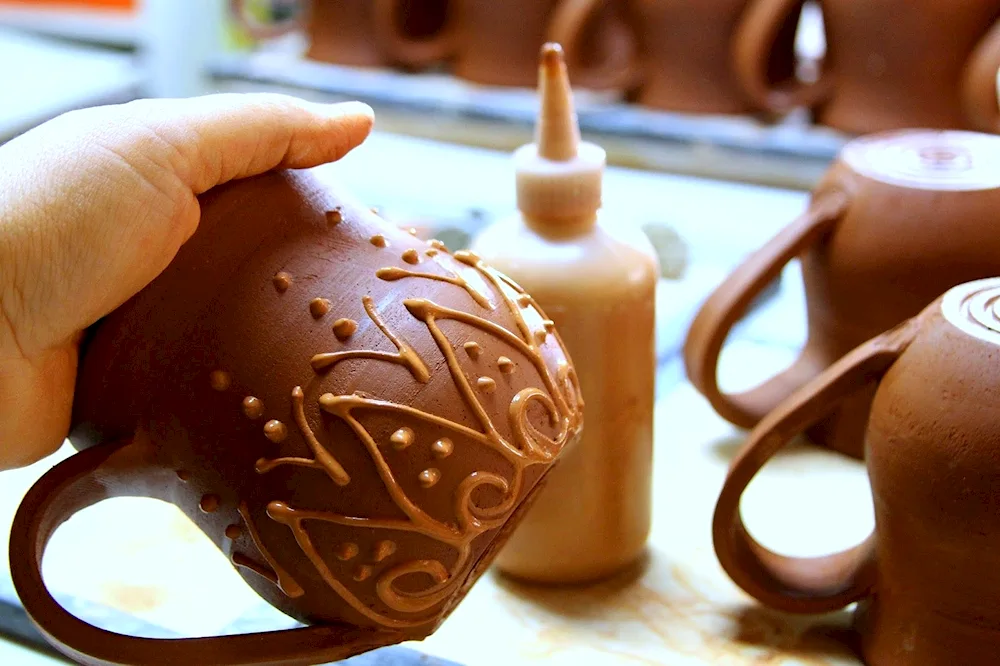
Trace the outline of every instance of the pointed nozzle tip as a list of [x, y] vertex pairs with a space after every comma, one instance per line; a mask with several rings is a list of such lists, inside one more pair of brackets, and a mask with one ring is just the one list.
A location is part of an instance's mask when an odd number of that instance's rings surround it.
[[541, 49], [541, 62], [544, 67], [549, 68], [557, 67], [564, 62], [564, 54], [562, 46], [558, 43], [552, 42], [544, 44]]

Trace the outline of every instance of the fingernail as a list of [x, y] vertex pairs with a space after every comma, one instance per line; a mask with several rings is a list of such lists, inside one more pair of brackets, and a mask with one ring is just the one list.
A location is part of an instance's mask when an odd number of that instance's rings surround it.
[[330, 117], [339, 117], [351, 115], [358, 115], [366, 117], [374, 121], [374, 111], [369, 105], [359, 101], [344, 102], [331, 104], [316, 104], [316, 111], [321, 114]]

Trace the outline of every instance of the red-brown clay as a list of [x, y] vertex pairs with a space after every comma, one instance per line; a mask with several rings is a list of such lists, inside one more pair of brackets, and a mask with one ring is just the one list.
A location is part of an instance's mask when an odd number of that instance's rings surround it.
[[[222, 186], [201, 197], [202, 219], [199, 229], [159, 279], [91, 330], [82, 359], [71, 440], [81, 452], [54, 468], [28, 493], [15, 519], [10, 554], [14, 584], [28, 611], [55, 646], [86, 664], [311, 664], [338, 660], [374, 647], [427, 636], [443, 620], [493, 558], [562, 449], [581, 429], [580, 395], [571, 365], [557, 334], [538, 344], [532, 334], [548, 319], [537, 307], [517, 305], [524, 292], [469, 252], [440, 253], [413, 266], [402, 262], [398, 248], [426, 245], [329, 189], [318, 173], [279, 172]], [[44, 587], [38, 566], [51, 532], [76, 511], [103, 499], [123, 495], [151, 496], [175, 503], [230, 557], [250, 586], [281, 611], [314, 626], [290, 632], [179, 641], [160, 641], [119, 636], [82, 623], [59, 607]], [[461, 349], [472, 340], [486, 358], [509, 357], [519, 370], [501, 381]], [[311, 307], [318, 293], [329, 301], [329, 314], [317, 320]], [[330, 329], [333, 317], [356, 323], [349, 336]], [[342, 221], [330, 228], [325, 213], [340, 209]], [[274, 289], [274, 275], [290, 275], [286, 289]], [[385, 249], [370, 244], [377, 233], [389, 241]], [[481, 389], [485, 377], [495, 382], [489, 392]]]
[[[873, 136], [850, 143], [813, 194], [809, 209], [735, 270], [705, 302], [690, 328], [684, 351], [688, 376], [721, 416], [740, 427], [753, 427], [785, 398], [860, 343], [915, 315], [938, 295], [957, 284], [1000, 274], [1000, 237], [996, 232], [996, 212], [1000, 207], [1000, 137], [960, 132], [912, 131]], [[801, 261], [807, 301], [808, 340], [798, 360], [790, 368], [756, 388], [741, 394], [723, 394], [717, 383], [718, 358], [728, 333], [763, 289], [797, 256]], [[859, 458], [872, 391], [863, 387], [808, 431], [813, 440]]]
[[819, 81], [789, 90], [774, 89], [760, 63], [767, 61], [773, 35], [792, 13], [801, 10], [802, 0], [760, 0], [741, 29], [736, 51], [736, 69], [745, 90], [759, 105], [783, 112], [797, 105], [815, 106], [818, 122], [849, 133], [862, 134], [905, 128], [967, 129], [992, 132], [1000, 131], [1000, 109], [997, 102], [995, 78], [1000, 62], [1000, 0], [822, 0], [828, 50]]
[[[716, 551], [723, 567], [741, 588], [768, 606], [794, 613], [822, 613], [860, 601], [856, 619], [863, 655], [868, 666], [993, 666], [1000, 651], [1000, 513], [997, 506], [1000, 435], [996, 420], [1000, 367], [996, 362], [1000, 341], [1000, 279], [993, 278], [955, 287], [913, 319], [861, 345], [783, 403], [754, 430], [733, 463], [717, 504], [713, 532]], [[819, 421], [837, 402], [870, 382], [878, 385], [865, 438], [877, 529], [863, 544], [845, 552], [813, 559], [788, 558], [767, 550], [750, 537], [740, 517], [739, 502], [746, 487], [767, 461], [808, 425]]]
[[755, 0], [627, 0], [641, 47], [643, 68], [641, 85], [637, 101], [642, 105], [672, 111], [692, 113], [737, 114], [752, 112], [758, 108], [740, 86], [733, 65], [734, 50], [738, 50], [740, 58], [754, 60], [743, 65], [760, 72], [769, 85], [778, 86], [790, 82], [794, 76], [794, 41], [800, 7], [783, 15], [781, 21], [775, 21], [773, 34], [765, 35], [767, 48], [737, 49], [736, 38], [746, 17], [752, 15]]
[[307, 58], [321, 62], [364, 67], [395, 65], [422, 67], [441, 62], [453, 48], [454, 34], [454, 0], [311, 0], [305, 3], [303, 14], [295, 20], [271, 25], [256, 23], [248, 18], [244, 0], [230, 0], [232, 15], [250, 35], [260, 39], [273, 38], [298, 29], [304, 30], [309, 43]]
[[489, 85], [533, 88], [537, 81], [537, 56], [546, 41], [559, 42], [564, 49], [574, 80], [583, 88], [623, 90], [633, 84], [637, 70], [637, 49], [632, 29], [628, 24], [624, 0], [462, 0], [454, 65], [456, 75], [471, 82]]

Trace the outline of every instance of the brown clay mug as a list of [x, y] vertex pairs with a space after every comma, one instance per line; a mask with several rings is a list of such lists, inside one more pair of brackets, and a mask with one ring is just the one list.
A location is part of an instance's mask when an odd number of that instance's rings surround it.
[[[752, 13], [752, 5], [762, 0], [705, 0], [698, 2], [687, 0], [628, 0], [641, 47], [643, 76], [637, 99], [640, 105], [673, 111], [693, 113], [740, 114], [758, 110], [739, 85], [733, 65], [734, 40], [744, 19]], [[751, 68], [765, 72], [766, 80], [776, 85], [792, 79], [795, 74], [794, 45], [799, 12], [794, 11], [782, 16], [783, 22], [769, 38], [768, 47], [740, 53], [741, 57], [762, 58]]]
[[[1000, 279], [993, 278], [954, 287], [914, 318], [858, 347], [769, 414], [754, 431], [732, 464], [716, 508], [713, 532], [716, 552], [724, 569], [742, 589], [768, 606], [795, 613], [822, 613], [861, 601], [855, 618], [864, 658], [869, 666], [994, 666], [1000, 649], [1000, 430], [997, 426], [1000, 384]], [[876, 532], [862, 544], [842, 553], [811, 559], [785, 557], [769, 551], [752, 539], [741, 520], [739, 504], [744, 490], [765, 463], [802, 430], [822, 419], [839, 401], [871, 383], [878, 386], [865, 438], [876, 522]]]
[[[440, 241], [423, 242], [340, 195], [314, 172], [278, 172], [221, 186], [201, 197], [201, 225], [161, 277], [90, 331], [81, 362], [70, 441], [81, 451], [52, 469], [29, 491], [17, 513], [9, 542], [13, 583], [27, 611], [52, 643], [83, 664], [312, 664], [338, 660], [374, 647], [425, 637], [441, 623], [494, 558], [565, 445], [576, 437], [583, 425], [577, 380], [558, 334], [528, 294], [467, 251], [450, 254]], [[126, 495], [152, 497], [175, 503], [229, 557], [249, 585], [276, 608], [311, 626], [283, 632], [178, 640], [155, 640], [117, 635], [84, 623], [61, 608], [45, 587], [39, 565], [52, 532], [76, 511], [107, 498]]]
[[478, 84], [534, 88], [537, 84], [538, 53], [545, 42], [557, 42], [563, 47], [573, 80], [579, 87], [606, 90], [625, 90], [631, 86], [637, 73], [638, 51], [622, 0], [457, 0], [459, 31], [454, 58], [454, 73], [461, 78]]
[[230, 0], [231, 15], [251, 35], [260, 39], [273, 38], [302, 28], [307, 33], [309, 43], [307, 57], [316, 61], [362, 67], [397, 65], [418, 68], [440, 63], [453, 48], [455, 35], [452, 17], [454, 0], [309, 0], [298, 18], [274, 24], [262, 24], [249, 18], [245, 0]]
[[967, 129], [1000, 133], [1000, 109], [997, 102], [995, 78], [1000, 62], [1000, 0], [821, 0], [828, 48], [818, 81], [786, 89], [774, 89], [762, 64], [768, 61], [766, 53], [792, 13], [799, 12], [804, 0], [760, 0], [751, 10], [736, 42], [735, 62], [742, 87], [758, 105], [780, 112], [798, 105], [815, 107], [819, 123], [850, 133], [861, 134], [904, 128]]
[[[707, 299], [693, 321], [685, 343], [684, 354], [688, 377], [722, 417], [740, 427], [753, 427], [788, 396], [863, 341], [917, 314], [929, 301], [956, 284], [1000, 274], [1000, 236], [996, 232], [997, 212], [1000, 208], [1000, 136], [950, 131], [897, 132], [857, 139], [848, 144], [813, 193], [809, 209], [737, 268]], [[721, 392], [717, 378], [719, 355], [731, 329], [789, 261], [797, 257], [801, 262], [807, 303], [808, 339], [804, 349], [791, 367], [752, 390], [735, 395]], [[826, 418], [810, 427], [809, 436], [815, 441], [858, 458], [872, 392], [870, 387], [847, 399]]]

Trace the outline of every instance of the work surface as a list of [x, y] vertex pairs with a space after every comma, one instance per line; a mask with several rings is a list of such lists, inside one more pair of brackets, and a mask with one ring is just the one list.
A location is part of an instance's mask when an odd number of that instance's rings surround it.
[[[762, 610], [730, 583], [716, 562], [710, 539], [711, 514], [728, 462], [746, 435], [716, 417], [704, 400], [685, 382], [677, 348], [696, 305], [741, 257], [769, 238], [804, 206], [806, 194], [613, 169], [607, 178], [606, 207], [627, 219], [671, 225], [688, 241], [689, 269], [680, 281], [661, 281], [659, 307], [660, 358], [656, 420], [654, 525], [647, 558], [630, 573], [595, 587], [574, 590], [525, 587], [488, 573], [439, 632], [413, 649], [470, 666], [531, 663], [576, 664], [590, 662], [605, 664], [858, 664], [847, 646], [847, 615], [801, 619]], [[143, 635], [182, 636], [264, 630], [290, 624], [256, 597], [216, 548], [173, 507], [151, 500], [118, 499], [84, 511], [57, 532], [44, 565], [47, 582], [71, 609], [99, 623]], [[347, 185], [367, 203], [434, 219], [466, 219], [473, 208], [480, 222], [513, 209], [513, 189], [507, 156], [378, 134], [336, 168]], [[873, 523], [867, 483], [862, 465], [813, 449], [800, 446], [772, 463], [748, 492], [744, 506], [750, 530], [765, 544], [788, 554], [816, 555], [848, 546], [865, 537]], [[801, 292], [794, 267], [787, 272], [781, 291], [738, 331], [724, 357], [723, 384], [731, 388], [747, 386], [790, 361], [804, 336]], [[0, 474], [0, 547], [4, 548], [16, 503], [34, 480], [70, 449], [29, 469]], [[0, 598], [13, 599], [4, 558], [0, 560]]]

